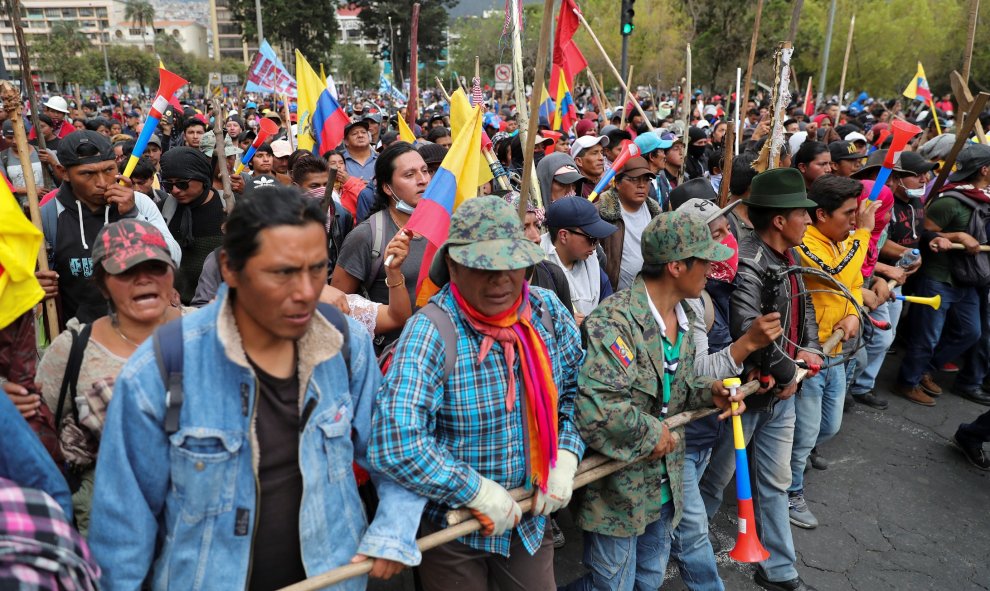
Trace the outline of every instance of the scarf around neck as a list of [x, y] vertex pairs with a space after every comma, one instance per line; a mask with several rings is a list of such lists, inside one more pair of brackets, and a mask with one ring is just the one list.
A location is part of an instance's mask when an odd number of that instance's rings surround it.
[[550, 469], [556, 465], [558, 433], [558, 390], [553, 380], [552, 367], [547, 346], [532, 322], [532, 308], [529, 298], [528, 283], [524, 283], [521, 295], [505, 312], [495, 316], [484, 316], [465, 300], [455, 284], [451, 283], [451, 292], [465, 320], [484, 337], [477, 360], [479, 366], [497, 341], [502, 346], [508, 374], [507, 409], [514, 409], [516, 394], [516, 377], [513, 369], [518, 347], [525, 400], [524, 427], [527, 432], [527, 488], [532, 482], [545, 493]]

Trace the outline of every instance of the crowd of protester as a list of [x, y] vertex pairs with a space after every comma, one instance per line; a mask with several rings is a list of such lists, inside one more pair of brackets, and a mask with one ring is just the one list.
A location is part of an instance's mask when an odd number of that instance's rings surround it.
[[[452, 143], [446, 104], [430, 105], [412, 126], [415, 144], [399, 141], [396, 121], [406, 109], [373, 92], [343, 100], [350, 118], [340, 148], [321, 154], [295, 149], [294, 113], [269, 99], [229, 101], [225, 120], [196, 100], [166, 114], [129, 179], [120, 177], [146, 118], [139, 101], [46, 99], [30, 148], [31, 172], [22, 169], [12, 123], [3, 113], [0, 167], [22, 209], [27, 199], [25, 173], [36, 177], [50, 270], [35, 273], [46, 299], [56, 300], [62, 325], [38, 361], [33, 310], [10, 320], [0, 332], [0, 514], [0, 546], [30, 529], [44, 542], [0, 554], [0, 583], [36, 580], [38, 589], [277, 589], [351, 562], [372, 561], [371, 577], [388, 579], [406, 566], [417, 568], [417, 589], [556, 589], [553, 548], [582, 543], [587, 574], [568, 584], [568, 590], [659, 588], [671, 557], [689, 590], [723, 589], [708, 529], [736, 468], [729, 414], [740, 414], [753, 465], [761, 540], [771, 554], [756, 570], [755, 583], [772, 590], [812, 590], [799, 574], [791, 528], [819, 526], [806, 501], [818, 479], [804, 472], [827, 467], [828, 441], [839, 435], [844, 412], [857, 403], [883, 413], [889, 392], [921, 406], [934, 406], [944, 391], [990, 407], [990, 253], [982, 251], [990, 221], [990, 146], [967, 142], [943, 186], [933, 186], [955, 136], [935, 133], [931, 113], [861, 98], [848, 107], [830, 101], [813, 114], [792, 103], [777, 138], [762, 94], [743, 106], [738, 151], [726, 143], [728, 97], [696, 92], [686, 128], [675, 108], [680, 96], [638, 97], [649, 122], [630, 103], [612, 112], [579, 93], [579, 121], [562, 134], [541, 114], [538, 134], [523, 146], [516, 105], [487, 96], [483, 126], [510, 181], [509, 191], [490, 181], [453, 213], [447, 241], [434, 255], [427, 239], [405, 228]], [[990, 412], [960, 426], [953, 440], [974, 467], [989, 471]], [[901, 154], [875, 200], [869, 198], [888, 150], [891, 119], [908, 117], [925, 127]], [[447, 527], [448, 511], [469, 508], [483, 529], [421, 554], [414, 540]], [[577, 490], [572, 487], [579, 462], [593, 452], [634, 464]], [[533, 151], [538, 201], [529, 198], [523, 221], [517, 212], [525, 151]], [[593, 203], [586, 198], [629, 141], [640, 148]], [[233, 174], [264, 117], [280, 126], [239, 174]], [[442, 289], [423, 308], [415, 305], [421, 267], [430, 255], [429, 279]], [[716, 405], [721, 413], [670, 429], [665, 417]], [[553, 517], [569, 510], [584, 539], [565, 540]], [[730, 394], [722, 379], [761, 380], [755, 395]], [[759, 154], [769, 140], [780, 153], [780, 165], [758, 173]], [[882, 383], [880, 369], [895, 349], [900, 361], [893, 383]], [[941, 307], [902, 303], [902, 295], [941, 296]], [[535, 495], [528, 511], [509, 492], [522, 486]], [[43, 525], [19, 530], [14, 514]], [[360, 576], [333, 588], [364, 589]]]

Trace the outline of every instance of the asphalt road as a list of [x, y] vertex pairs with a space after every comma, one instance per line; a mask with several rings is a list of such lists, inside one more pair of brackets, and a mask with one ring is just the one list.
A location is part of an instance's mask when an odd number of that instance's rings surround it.
[[[815, 531], [793, 528], [799, 571], [806, 582], [821, 591], [990, 590], [990, 473], [974, 469], [950, 442], [959, 423], [970, 421], [987, 409], [946, 392], [933, 408], [920, 407], [881, 389], [879, 394], [891, 403], [882, 413], [860, 405], [845, 414], [840, 434], [819, 451], [830, 462], [826, 471], [810, 470], [806, 477], [806, 499], [821, 524]], [[760, 590], [752, 581], [752, 566], [734, 563], [727, 555], [735, 541], [734, 483], [729, 485], [726, 504], [711, 526], [722, 547], [716, 558], [727, 590]], [[559, 519], [569, 542], [554, 556], [558, 583], [567, 583], [586, 571], [581, 562], [581, 535], [565, 514]], [[380, 591], [411, 591], [413, 586], [408, 572], [399, 580], [368, 587]], [[663, 588], [675, 591], [686, 589], [672, 564]], [[890, 383], [900, 359], [891, 355], [881, 374], [880, 384]], [[937, 380], [947, 391], [953, 380], [944, 374]]]

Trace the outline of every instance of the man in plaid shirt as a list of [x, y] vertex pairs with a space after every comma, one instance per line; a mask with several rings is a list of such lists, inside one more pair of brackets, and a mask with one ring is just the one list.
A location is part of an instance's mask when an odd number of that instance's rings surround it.
[[[452, 217], [448, 239], [436, 254], [430, 272], [431, 281], [443, 288], [430, 300], [435, 312], [446, 314], [456, 333], [456, 360], [449, 375], [444, 365], [451, 352], [430, 312], [415, 314], [405, 327], [378, 398], [368, 457], [374, 466], [407, 488], [430, 499], [421, 526], [421, 535], [444, 528], [448, 509], [468, 506], [485, 526], [482, 533], [470, 535], [422, 554], [421, 576], [425, 590], [487, 589], [490, 574], [502, 590], [554, 590], [552, 538], [546, 515], [568, 504], [575, 472], [584, 447], [572, 420], [577, 371], [583, 359], [579, 333], [572, 317], [552, 292], [525, 284], [526, 269], [544, 259], [540, 247], [526, 239], [515, 210], [498, 197], [478, 197], [463, 204]], [[532, 515], [524, 515], [507, 490], [528, 485], [536, 492]]]

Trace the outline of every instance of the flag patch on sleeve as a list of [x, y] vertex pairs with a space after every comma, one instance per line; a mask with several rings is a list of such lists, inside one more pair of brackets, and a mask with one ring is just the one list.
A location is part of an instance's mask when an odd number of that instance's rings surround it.
[[617, 357], [624, 367], [628, 367], [633, 361], [635, 357], [633, 352], [627, 345], [621, 336], [615, 339], [609, 347], [612, 353]]

